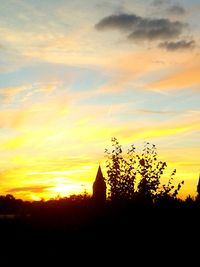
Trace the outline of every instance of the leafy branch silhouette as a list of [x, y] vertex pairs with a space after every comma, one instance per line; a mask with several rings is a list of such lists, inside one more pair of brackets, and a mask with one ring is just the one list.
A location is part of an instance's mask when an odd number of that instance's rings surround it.
[[182, 180], [176, 187], [173, 183], [174, 181], [174, 177], [176, 173], [176, 169], [172, 172], [169, 179], [167, 184], [161, 184], [161, 178], [167, 166], [167, 163], [158, 159], [156, 148], [155, 144], [151, 145], [148, 141], [144, 146], [142, 153], [137, 153], [134, 145], [131, 145], [126, 154], [123, 154], [122, 147], [118, 141], [114, 136], [111, 140], [112, 144], [112, 149], [110, 152], [107, 148], [105, 152], [107, 160], [106, 159], [107, 175], [107, 182], [109, 186], [109, 198], [113, 201], [124, 201], [137, 199], [138, 200], [147, 202], [154, 203], [163, 199], [176, 199], [181, 187], [185, 183]]

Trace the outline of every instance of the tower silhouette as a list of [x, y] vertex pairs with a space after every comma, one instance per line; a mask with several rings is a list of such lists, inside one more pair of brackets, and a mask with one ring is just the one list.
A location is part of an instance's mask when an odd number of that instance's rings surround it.
[[100, 165], [99, 166], [97, 173], [96, 178], [93, 184], [93, 199], [98, 202], [104, 202], [106, 199], [106, 185], [105, 180], [102, 173]]

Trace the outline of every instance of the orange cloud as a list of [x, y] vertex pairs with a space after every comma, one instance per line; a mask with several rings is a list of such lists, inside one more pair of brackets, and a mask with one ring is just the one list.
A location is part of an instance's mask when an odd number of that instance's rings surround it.
[[14, 99], [17, 94], [22, 92], [30, 88], [31, 87], [23, 86], [18, 86], [16, 87], [8, 87], [0, 88], [0, 96], [2, 96], [5, 102], [10, 102]]
[[[187, 51], [183, 53], [179, 52], [176, 53], [176, 57], [174, 57], [174, 53], [169, 53], [165, 51], [161, 53], [159, 49], [150, 49], [143, 51], [138, 51], [134, 53], [129, 52], [125, 53], [118, 54], [120, 55], [115, 55], [110, 59], [106, 62], [108, 63], [104, 65], [104, 71], [107, 71], [111, 77], [109, 81], [99, 89], [106, 92], [116, 92], [123, 91], [127, 86], [131, 87], [132, 86], [142, 87], [142, 89], [157, 89], [157, 87], [147, 86], [145, 78], [138, 83], [138, 78], [140, 78], [151, 73], [152, 73], [152, 77], [157, 76], [159, 77], [161, 72], [172, 73], [169, 75], [176, 75], [177, 71], [183, 67], [181, 66], [188, 66], [188, 61], [193, 71], [196, 67], [193, 66], [197, 61], [194, 56], [192, 61], [191, 58], [191, 54]], [[200, 80], [198, 76], [199, 72], [198, 70], [197, 73], [193, 73], [190, 80], [192, 82], [193, 77], [195, 74], [196, 79]]]
[[181, 66], [173, 73], [154, 82], [147, 85], [149, 88], [154, 89], [178, 89], [185, 88], [187, 87], [200, 85], [200, 63], [199, 65], [200, 60], [200, 56], [197, 55], [196, 58], [192, 57], [189, 62], [185, 62], [185, 64]]

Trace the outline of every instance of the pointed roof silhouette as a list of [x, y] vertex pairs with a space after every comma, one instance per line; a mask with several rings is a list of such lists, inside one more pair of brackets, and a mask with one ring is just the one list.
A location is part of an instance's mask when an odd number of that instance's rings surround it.
[[99, 164], [98, 172], [97, 170], [96, 178], [93, 184], [93, 198], [99, 201], [105, 201], [106, 197], [106, 185], [100, 165]]
[[102, 182], [103, 181], [104, 183], [104, 178], [102, 172], [100, 164], [99, 166], [96, 177], [95, 181], [98, 182]]

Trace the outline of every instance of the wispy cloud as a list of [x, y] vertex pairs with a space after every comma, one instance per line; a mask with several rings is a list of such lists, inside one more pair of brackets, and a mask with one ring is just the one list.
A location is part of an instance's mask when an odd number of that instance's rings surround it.
[[14, 193], [18, 192], [22, 193], [23, 192], [40, 193], [44, 191], [45, 191], [50, 188], [49, 186], [39, 185], [37, 186], [25, 186], [21, 187], [11, 188], [8, 190], [6, 191], [9, 193]]
[[149, 115], [155, 114], [158, 115], [156, 114], [163, 115], [169, 115], [169, 114], [171, 115], [180, 113], [181, 112], [166, 110], [156, 110], [144, 109], [140, 109], [135, 112], [146, 114], [150, 114]]
[[[105, 92], [117, 92], [124, 91], [131, 88], [139, 88], [142, 90], [158, 90], [156, 89], [168, 90], [168, 87], [162, 86], [164, 87], [150, 86], [155, 84], [152, 82], [147, 82], [145, 76], [148, 75], [153, 82], [154, 80], [156, 85], [158, 81], [165, 80], [168, 76], [172, 76], [174, 75], [183, 69], [192, 69], [196, 70], [195, 49], [193, 52], [189, 49], [184, 49], [182, 54], [178, 49], [173, 53], [176, 53], [176, 58], [172, 53], [168, 53], [168, 51], [163, 51], [161, 56], [157, 49], [151, 49], [149, 50], [144, 50], [140, 52], [129, 52], [113, 57], [104, 69], [104, 71], [107, 71], [109, 75], [109, 79], [105, 81], [102, 85], [100, 89]], [[178, 88], [185, 88], [183, 82]], [[186, 77], [182, 78], [186, 80]], [[190, 84], [189, 80], [186, 84], [188, 83]]]
[[163, 137], [165, 136], [176, 135], [187, 132], [196, 131], [198, 130], [199, 126], [199, 122], [198, 115], [194, 116], [190, 115], [189, 117], [185, 116], [180, 116], [173, 121], [167, 122], [169, 123], [163, 122], [157, 123], [157, 124], [135, 130], [133, 130], [134, 136], [138, 136], [139, 139], [150, 138]]
[[24, 91], [29, 89], [30, 87], [27, 88], [27, 86], [19, 86], [15, 87], [8, 87], [0, 88], [0, 96], [3, 97], [4, 101], [7, 102], [12, 102], [12, 101], [16, 96], [18, 94]]
[[183, 65], [178, 67], [176, 71], [169, 75], [165, 76], [164, 77], [149, 84], [148, 87], [153, 89], [170, 89], [174, 90], [178, 89], [182, 89], [193, 86], [194, 87], [199, 85], [200, 83], [200, 66], [198, 62], [197, 58], [199, 58], [199, 55], [196, 55], [195, 58], [193, 57]]

